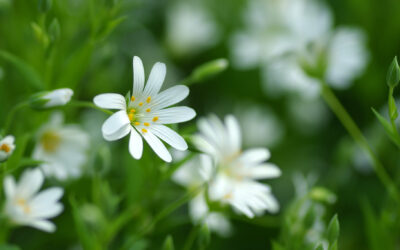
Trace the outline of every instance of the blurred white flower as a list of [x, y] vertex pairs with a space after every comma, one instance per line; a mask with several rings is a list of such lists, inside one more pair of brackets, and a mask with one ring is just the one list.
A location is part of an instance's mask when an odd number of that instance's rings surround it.
[[66, 88], [61, 88], [63, 89], [58, 89], [50, 91], [42, 92], [35, 94], [31, 97], [30, 102], [31, 107], [38, 109], [43, 109], [60, 106], [63, 106], [70, 102], [71, 98], [72, 97], [74, 93], [72, 89]]
[[0, 162], [6, 161], [11, 155], [16, 147], [14, 143], [15, 139], [14, 136], [10, 135], [7, 136], [0, 140]]
[[178, 134], [163, 124], [173, 124], [188, 121], [195, 117], [196, 113], [193, 109], [185, 106], [166, 108], [185, 99], [189, 93], [189, 89], [181, 84], [160, 92], [166, 73], [166, 66], [162, 63], [156, 63], [153, 67], [145, 87], [145, 76], [142, 62], [140, 58], [135, 56], [133, 60], [134, 82], [132, 96], [127, 100], [120, 94], [109, 93], [99, 95], [94, 98], [94, 103], [101, 108], [114, 109], [120, 110], [114, 114], [103, 123], [102, 130], [103, 136], [106, 140], [111, 141], [118, 140], [130, 133], [129, 151], [135, 159], [141, 159], [143, 148], [142, 136], [158, 156], [166, 162], [170, 162], [172, 159], [171, 155], [161, 141], [162, 140], [174, 148], [182, 151], [187, 149], [187, 145], [184, 139]]
[[349, 86], [353, 79], [362, 73], [368, 60], [368, 53], [365, 47], [365, 35], [361, 30], [353, 28], [339, 28], [333, 31], [332, 22], [332, 15], [328, 7], [318, 1], [310, 0], [284, 0], [280, 1], [268, 0], [251, 0], [244, 14], [245, 24], [245, 29], [233, 35], [231, 46], [233, 63], [240, 68], [249, 68], [261, 66], [262, 74], [265, 84], [265, 89], [268, 94], [275, 95], [285, 92], [295, 92], [307, 97], [315, 97], [319, 92], [318, 79], [310, 77], [310, 68], [314, 71], [318, 71], [327, 83], [338, 88], [344, 88]]
[[79, 178], [82, 174], [84, 165], [87, 160], [87, 151], [89, 147], [90, 138], [86, 132], [76, 125], [63, 125], [63, 115], [60, 113], [54, 113], [51, 117], [49, 122], [40, 129], [37, 136], [37, 142], [32, 157], [37, 160], [43, 161], [40, 167], [46, 176], [55, 178], [62, 181], [71, 178]]
[[[189, 190], [193, 190], [200, 187], [210, 179], [214, 168], [211, 161], [211, 158], [206, 155], [202, 154], [196, 156], [185, 163], [175, 172], [172, 178], [175, 182], [185, 187]], [[220, 212], [210, 211], [210, 210], [205, 199], [205, 188], [200, 193], [189, 202], [189, 214], [194, 224], [205, 223], [211, 231], [215, 232], [221, 236], [226, 237], [230, 235], [232, 230], [232, 226], [228, 219]], [[174, 160], [183, 159], [184, 156], [179, 156], [179, 152], [173, 150]]]
[[272, 147], [279, 143], [282, 138], [284, 134], [284, 124], [280, 123], [280, 122], [274, 113], [269, 109], [265, 107], [259, 106], [252, 104], [246, 103], [238, 106], [238, 107], [235, 111], [236, 116], [238, 119], [241, 127], [246, 128], [243, 132], [243, 146], [263, 146]]
[[208, 48], [216, 44], [219, 39], [219, 33], [218, 28], [215, 22], [207, 11], [207, 10], [200, 2], [184, 0], [186, 1], [180, 1], [170, 7], [167, 12], [167, 29], [166, 27], [167, 42], [172, 51], [176, 54], [181, 56], [182, 55], [192, 54]]
[[38, 169], [24, 171], [17, 185], [13, 176], [7, 176], [4, 181], [4, 188], [6, 196], [6, 202], [4, 210], [6, 216], [15, 224], [29, 226], [48, 232], [53, 232], [57, 229], [52, 222], [48, 220], [57, 216], [63, 211], [63, 206], [59, 201], [63, 194], [63, 189], [58, 187], [50, 188], [38, 193], [44, 181], [43, 173]]
[[279, 211], [279, 205], [273, 195], [269, 186], [256, 180], [260, 179], [275, 178], [280, 176], [281, 172], [279, 168], [273, 164], [264, 162], [270, 158], [270, 152], [264, 148], [257, 148], [241, 151], [241, 131], [237, 120], [232, 116], [225, 117], [225, 124], [215, 116], [212, 115], [206, 119], [200, 119], [198, 122], [200, 133], [193, 137], [193, 142], [198, 149], [204, 153], [210, 156], [215, 164], [215, 173], [209, 183], [208, 192], [209, 198], [213, 201], [218, 201], [224, 204], [230, 204], [237, 211], [251, 218], [266, 211], [275, 212]]

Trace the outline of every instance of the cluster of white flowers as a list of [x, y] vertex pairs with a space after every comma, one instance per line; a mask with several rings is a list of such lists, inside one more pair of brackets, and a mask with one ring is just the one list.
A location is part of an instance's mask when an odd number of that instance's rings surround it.
[[365, 68], [368, 56], [365, 46], [365, 36], [361, 30], [355, 28], [345, 27], [333, 28], [332, 12], [322, 3], [314, 0], [283, 0], [279, 1], [269, 0], [250, 0], [244, 14], [245, 28], [233, 35], [231, 43], [233, 63], [239, 68], [249, 68], [261, 66], [262, 73], [267, 93], [274, 95], [284, 92], [295, 92], [304, 97], [315, 97], [319, 92], [318, 77], [337, 88], [347, 88], [353, 79], [361, 74]]

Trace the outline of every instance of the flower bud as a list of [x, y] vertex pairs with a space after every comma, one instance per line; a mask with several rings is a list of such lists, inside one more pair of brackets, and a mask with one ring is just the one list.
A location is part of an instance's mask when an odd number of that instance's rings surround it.
[[188, 85], [192, 84], [193, 83], [203, 81], [220, 73], [224, 71], [228, 67], [229, 63], [226, 59], [217, 59], [203, 64], [196, 68], [188, 79], [186, 83]]
[[389, 68], [387, 75], [387, 82], [388, 86], [393, 88], [397, 86], [400, 80], [400, 68], [397, 59], [397, 57], [395, 57], [392, 62]]
[[315, 201], [321, 202], [325, 202], [329, 204], [331, 204], [335, 203], [336, 199], [336, 195], [332, 192], [325, 188], [321, 187], [314, 187], [310, 192], [310, 197]]
[[10, 157], [13, 152], [15, 148], [15, 144], [14, 143], [15, 139], [14, 136], [8, 135], [10, 136], [7, 136], [1, 140], [0, 141], [0, 162], [4, 162], [5, 161]]
[[53, 42], [57, 40], [60, 36], [60, 24], [57, 18], [54, 18], [51, 23], [49, 27], [49, 36], [51, 41]]
[[39, 0], [38, 3], [38, 7], [39, 11], [45, 13], [49, 11], [51, 9], [52, 5], [52, 0]]
[[68, 88], [64, 88], [62, 89], [58, 89], [51, 91], [40, 92], [31, 96], [30, 101], [30, 106], [35, 109], [45, 109], [53, 107], [62, 106], [63, 106], [68, 103], [73, 95], [73, 90], [72, 90]]

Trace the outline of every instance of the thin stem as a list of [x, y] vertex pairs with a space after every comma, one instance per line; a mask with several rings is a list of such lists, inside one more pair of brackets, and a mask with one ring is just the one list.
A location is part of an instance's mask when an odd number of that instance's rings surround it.
[[400, 203], [400, 196], [395, 184], [390, 177], [370, 146], [363, 134], [346, 110], [342, 105], [333, 92], [326, 83], [322, 82], [322, 95], [328, 105], [335, 114], [342, 124], [353, 138], [359, 145], [370, 157], [372, 161], [374, 169], [378, 177], [383, 184], [387, 189], [389, 193], [396, 201]]
[[184, 245], [183, 250], [188, 250], [193, 249], [192, 247], [194, 242], [195, 242], [199, 229], [197, 226], [193, 226], [186, 240]]
[[3, 130], [4, 135], [8, 133], [9, 131], [9, 129], [12, 124], [12, 122], [17, 111], [23, 108], [24, 107], [28, 106], [28, 102], [22, 102], [13, 107], [8, 115], [4, 125]]
[[97, 107], [97, 106], [90, 102], [85, 101], [71, 100], [73, 101], [69, 102], [68, 106], [82, 107], [87, 108], [91, 108], [96, 109], [105, 113], [109, 115], [111, 115], [114, 113], [108, 110]]

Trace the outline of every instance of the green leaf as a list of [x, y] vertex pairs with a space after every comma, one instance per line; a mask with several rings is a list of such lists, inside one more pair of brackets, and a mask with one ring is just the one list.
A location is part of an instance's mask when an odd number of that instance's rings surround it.
[[172, 250], [176, 249], [174, 247], [173, 239], [171, 235], [168, 235], [165, 240], [163, 246], [162, 250]]
[[330, 244], [334, 244], [334, 242], [336, 242], [339, 236], [340, 228], [337, 214], [335, 214], [332, 218], [328, 226], [327, 231], [327, 238]]
[[126, 16], [121, 16], [123, 17], [119, 17], [107, 23], [105, 27], [102, 31], [97, 37], [98, 40], [103, 40], [107, 38], [115, 29], [115, 28], [127, 18]]
[[328, 249], [329, 250], [337, 250], [338, 249], [337, 242], [336, 240], [332, 245], [331, 243]]
[[54, 42], [59, 39], [61, 32], [60, 24], [57, 18], [54, 18], [49, 26], [49, 36], [51, 41]]
[[388, 121], [382, 116], [373, 108], [371, 108], [378, 120], [382, 125], [387, 135], [392, 141], [394, 143], [399, 147], [400, 147], [400, 139], [393, 131], [391, 123]]
[[398, 116], [398, 112], [395, 101], [392, 95], [389, 95], [389, 113], [391, 120], [396, 120], [396, 119]]
[[21, 59], [10, 53], [3, 50], [0, 50], [0, 58], [1, 58], [6, 61], [13, 65], [21, 74], [25, 79], [27, 84], [28, 84], [33, 88], [39, 90], [45, 89], [44, 88], [44, 84], [41, 78], [34, 68], [32, 67]]
[[211, 233], [206, 223], [204, 223], [200, 229], [198, 237], [199, 249], [206, 249], [206, 247], [210, 244], [211, 240]]
[[387, 73], [387, 77], [386, 82], [387, 80], [387, 85], [392, 88], [397, 86], [400, 80], [400, 68], [396, 57], [395, 56], [391, 64]]

